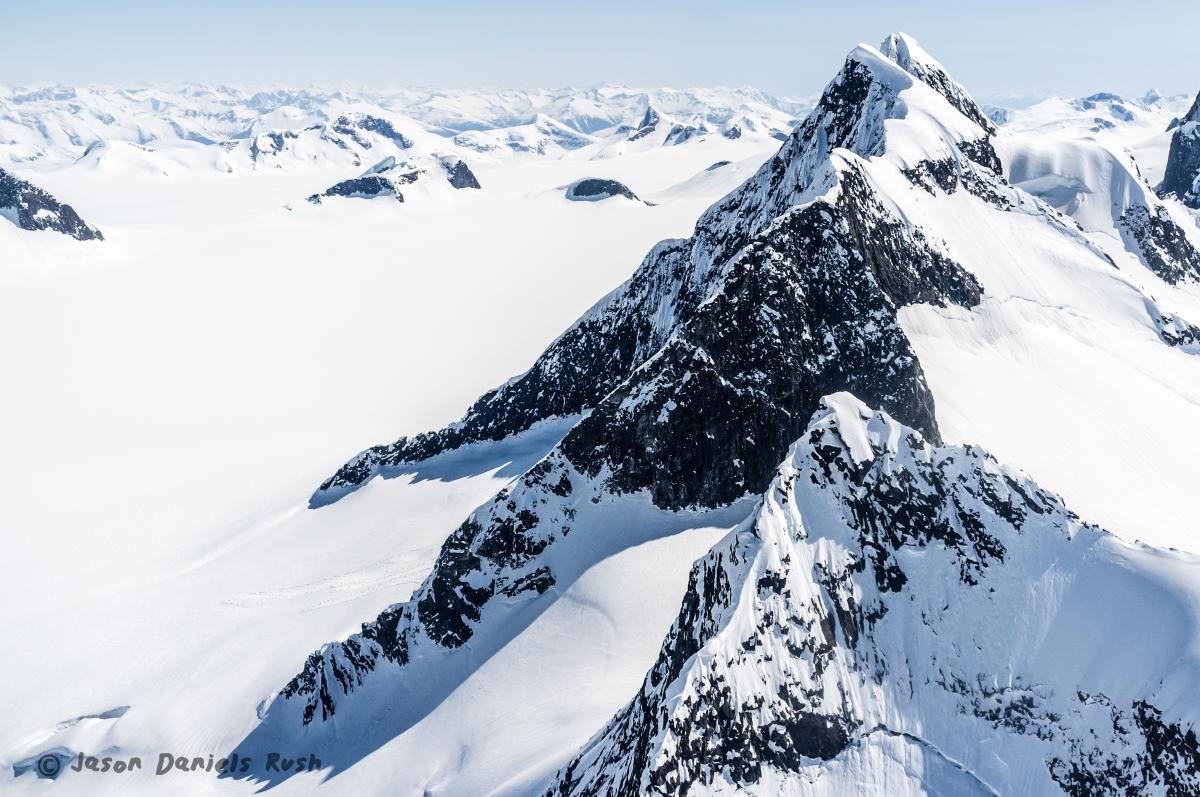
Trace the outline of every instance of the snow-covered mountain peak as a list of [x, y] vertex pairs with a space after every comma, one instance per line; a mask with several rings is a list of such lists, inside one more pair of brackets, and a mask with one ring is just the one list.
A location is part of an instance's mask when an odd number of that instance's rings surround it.
[[920, 46], [914, 38], [904, 33], [893, 33], [880, 44], [880, 51], [907, 72], [939, 93], [957, 109], [987, 132], [992, 132], [994, 128], [992, 121], [975, 102], [965, 88], [951, 78], [942, 65]]
[[[1195, 654], [1179, 655], [1176, 634], [1191, 635], [1195, 607], [1180, 587], [1180, 571], [1196, 571], [1191, 558], [1149, 556], [1082, 522], [1055, 496], [974, 446], [938, 446], [846, 393], [828, 397], [778, 469], [753, 515], [695, 565], [676, 621], [635, 697], [561, 769], [546, 795], [860, 794], [863, 784], [887, 783], [888, 794], [1114, 793], [1192, 794], [1200, 748], [1185, 719], [1194, 708]], [[1158, 622], [1138, 629], [1139, 645], [1114, 651], [1110, 635], [1126, 633], [1131, 600], [1155, 610]]]

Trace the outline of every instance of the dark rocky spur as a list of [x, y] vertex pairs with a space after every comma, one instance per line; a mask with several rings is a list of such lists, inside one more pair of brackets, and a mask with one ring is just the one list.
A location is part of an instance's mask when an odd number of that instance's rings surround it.
[[64, 234], [81, 241], [94, 240], [103, 240], [103, 236], [97, 228], [85, 222], [71, 206], [61, 202], [47, 192], [28, 182], [0, 168], [0, 216], [6, 216], [22, 229], [33, 231], [50, 230]]

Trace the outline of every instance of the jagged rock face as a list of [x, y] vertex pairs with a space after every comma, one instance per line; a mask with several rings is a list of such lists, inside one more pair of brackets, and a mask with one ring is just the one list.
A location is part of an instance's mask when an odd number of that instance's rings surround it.
[[648, 107], [638, 128], [628, 137], [627, 141], [635, 141], [644, 138], [652, 133], [656, 130], [661, 119], [660, 114], [651, 107]]
[[461, 160], [456, 160], [452, 162], [448, 161], [443, 162], [451, 186], [456, 189], [480, 189], [481, 185], [478, 180], [465, 162]]
[[337, 118], [331, 126], [333, 131], [350, 137], [363, 148], [370, 149], [372, 145], [369, 139], [361, 135], [360, 131], [375, 133], [395, 143], [399, 149], [408, 149], [413, 146], [413, 142], [394, 128], [392, 124], [386, 120], [364, 114], [358, 114], [351, 116], [344, 115]]
[[706, 125], [679, 124], [674, 124], [665, 139], [664, 143], [668, 145], [677, 145], [685, 143], [690, 140], [706, 135], [710, 132]]
[[1148, 311], [1151, 315], [1160, 338], [1168, 345], [1179, 348], [1187, 353], [1200, 355], [1200, 327], [1190, 323], [1177, 314], [1164, 311], [1152, 303], [1148, 303]]
[[1160, 196], [1173, 195], [1190, 208], [1200, 208], [1200, 93], [1196, 99], [1186, 116], [1181, 119], [1172, 136], [1164, 179], [1159, 189]]
[[822, 394], [844, 389], [856, 389], [936, 438], [933, 402], [916, 359], [895, 318], [896, 308], [915, 301], [976, 305], [981, 292], [973, 277], [929, 247], [924, 238], [888, 216], [855, 169], [844, 172], [837, 206], [819, 200], [782, 218], [743, 251], [721, 289], [701, 307], [663, 349], [608, 396], [563, 441], [562, 448], [575, 467], [593, 477], [606, 471], [609, 485], [620, 493], [649, 489], [656, 504], [663, 507], [714, 506], [763, 489], [788, 446], [802, 430]]
[[[459, 422], [446, 428], [372, 448], [360, 453], [321, 485], [310, 502], [314, 507], [336, 500], [382, 471], [406, 462], [417, 461], [470, 442], [501, 439], [547, 417], [576, 415], [593, 407], [663, 345], [674, 328], [685, 322], [702, 300], [720, 284], [719, 274], [759, 233], [790, 208], [829, 191], [838, 179], [829, 157], [832, 151], [842, 147], [864, 158], [882, 152], [885, 126], [899, 92], [913, 81], [893, 64], [881, 64], [877, 53], [855, 51], [826, 89], [814, 110], [756, 175], [702, 215], [691, 239], [666, 241], [653, 249], [630, 280], [596, 305], [544, 352], [526, 373], [480, 398]], [[993, 153], [982, 130], [977, 132], [978, 150]], [[885, 80], [877, 78], [873, 70], [886, 72]], [[646, 120], [657, 123], [651, 108]], [[974, 153], [969, 142], [959, 142]]]
[[78, 240], [103, 240], [103, 236], [99, 230], [83, 221], [71, 206], [62, 203], [47, 192], [24, 180], [18, 178], [0, 168], [0, 215], [8, 216], [18, 227], [27, 230], [52, 230], [72, 237]]
[[1185, 280], [1200, 282], [1200, 253], [1192, 245], [1181, 228], [1173, 221], [1165, 208], [1157, 207], [1152, 209], [1145, 205], [1139, 204], [1130, 207], [1120, 218], [1118, 225], [1122, 232], [1132, 239], [1148, 268], [1168, 283], [1175, 284]]
[[[1120, 635], [1124, 618], [1073, 616], [1102, 609], [1094, 595], [1156, 587], [1135, 552], [1102, 531], [1082, 523], [1056, 497], [975, 447], [932, 446], [917, 433], [845, 394], [829, 397], [783, 463], [754, 516], [695, 565], [680, 613], [640, 691], [558, 774], [547, 795], [837, 794], [853, 792], [860, 783], [889, 784], [890, 793], [1193, 794], [1200, 781], [1200, 750], [1191, 722], [1158, 705], [1196, 681], [1193, 673], [1166, 687], [1149, 675], [1140, 685], [1087, 664], [1110, 648], [1101, 627]], [[1192, 665], [1156, 659], [1156, 650], [1142, 654], [1155, 674]], [[889, 744], [906, 746], [908, 766], [896, 770]], [[1181, 629], [1167, 626], [1151, 633], [1153, 647]], [[936, 765], [953, 771], [958, 787], [937, 781]]]
[[549, 545], [569, 535], [580, 498], [596, 494], [584, 482], [561, 456], [552, 454], [524, 475], [514, 487], [504, 490], [477, 511], [446, 539], [431, 574], [407, 603], [393, 605], [363, 627], [362, 633], [311, 654], [303, 670], [281, 691], [282, 700], [302, 703], [302, 723], [333, 718], [341, 699], [357, 690], [384, 662], [400, 667], [408, 665], [414, 648], [456, 649], [470, 639], [487, 603], [498, 594], [510, 599], [539, 596], [556, 583], [554, 572], [536, 559]]
[[625, 185], [615, 180], [596, 178], [587, 178], [578, 181], [569, 186], [566, 192], [566, 197], [571, 200], [582, 201], [597, 201], [619, 196], [638, 201], [637, 195]]

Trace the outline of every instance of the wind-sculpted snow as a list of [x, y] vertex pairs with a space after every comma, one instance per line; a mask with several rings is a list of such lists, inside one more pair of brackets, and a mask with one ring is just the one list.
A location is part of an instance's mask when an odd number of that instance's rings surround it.
[[[1187, 651], [1196, 626], [1195, 559], [1130, 547], [1079, 519], [1054, 496], [974, 446], [933, 446], [919, 433], [844, 393], [830, 396], [786, 457], [753, 516], [696, 564], [678, 617], [637, 695], [560, 770], [546, 795], [855, 794], [859, 784], [888, 785], [888, 794], [1193, 794], [1200, 783], [1200, 747], [1191, 726], [1196, 720], [1196, 655]], [[908, 766], [894, 766], [894, 744], [900, 744]]]
[[6, 216], [19, 227], [26, 230], [52, 230], [72, 237], [80, 241], [93, 240], [103, 240], [103, 236], [99, 230], [83, 221], [72, 207], [59, 201], [49, 193], [5, 171], [0, 168], [0, 216]]
[[[542, 354], [529, 371], [481, 397], [460, 421], [444, 429], [368, 449], [352, 459], [321, 485], [310, 502], [315, 507], [331, 502], [382, 472], [476, 440], [501, 439], [548, 417], [572, 415], [594, 407], [664, 345], [673, 330], [687, 321], [703, 300], [716, 294], [740, 252], [788, 210], [830, 192], [840, 180], [830, 154], [842, 148], [866, 159], [884, 152], [886, 125], [898, 102], [904, 115], [930, 127], [929, 152], [939, 157], [969, 158], [981, 148], [990, 153], [985, 132], [923, 84], [871, 48], [859, 47], [851, 53], [842, 69], [825, 90], [816, 107], [779, 150], [751, 179], [700, 216], [691, 239], [664, 241], [651, 251], [631, 279], [593, 307]], [[841, 202], [860, 244], [873, 247], [867, 220], [847, 202], [870, 202], [865, 196]], [[887, 246], [913, 246], [914, 264], [934, 262], [918, 230], [905, 245], [895, 235], [883, 236]], [[948, 298], [971, 305], [972, 297], [962, 292]], [[925, 299], [893, 295], [898, 304]], [[905, 256], [896, 250], [889, 256], [901, 263]], [[956, 279], [965, 284], [974, 281], [965, 273]], [[898, 219], [886, 222], [897, 230]]]
[[1200, 254], [1142, 176], [1131, 156], [1094, 141], [1062, 141], [1051, 144], [1028, 137], [1015, 137], [1005, 142], [1006, 162], [1012, 182], [1070, 216], [1087, 232], [1112, 232], [1157, 276], [1172, 285], [1185, 281], [1200, 282]]
[[1188, 112], [1180, 121], [1173, 131], [1164, 179], [1159, 189], [1160, 195], [1173, 195], [1190, 208], [1200, 208], [1200, 93]]

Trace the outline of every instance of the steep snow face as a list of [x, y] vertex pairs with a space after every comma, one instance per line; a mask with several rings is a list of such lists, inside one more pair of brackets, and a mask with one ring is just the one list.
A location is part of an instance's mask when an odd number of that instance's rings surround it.
[[103, 240], [103, 236], [99, 230], [83, 221], [71, 206], [62, 203], [45, 191], [0, 169], [0, 214], [24, 230], [52, 230], [69, 236], [81, 241], [90, 240]]
[[1163, 182], [1159, 190], [1165, 195], [1174, 195], [1188, 207], [1200, 209], [1200, 93], [1187, 113], [1174, 128]]
[[784, 461], [752, 517], [696, 564], [678, 617], [640, 691], [558, 774], [547, 795], [844, 794], [888, 794], [1143, 793], [1186, 794], [1200, 787], [1200, 746], [1190, 728], [1199, 718], [1196, 640], [1200, 603], [1194, 585], [1200, 571], [1196, 558], [1131, 546], [1080, 520], [1055, 496], [974, 446], [932, 446], [920, 434], [844, 393], [829, 396]]

